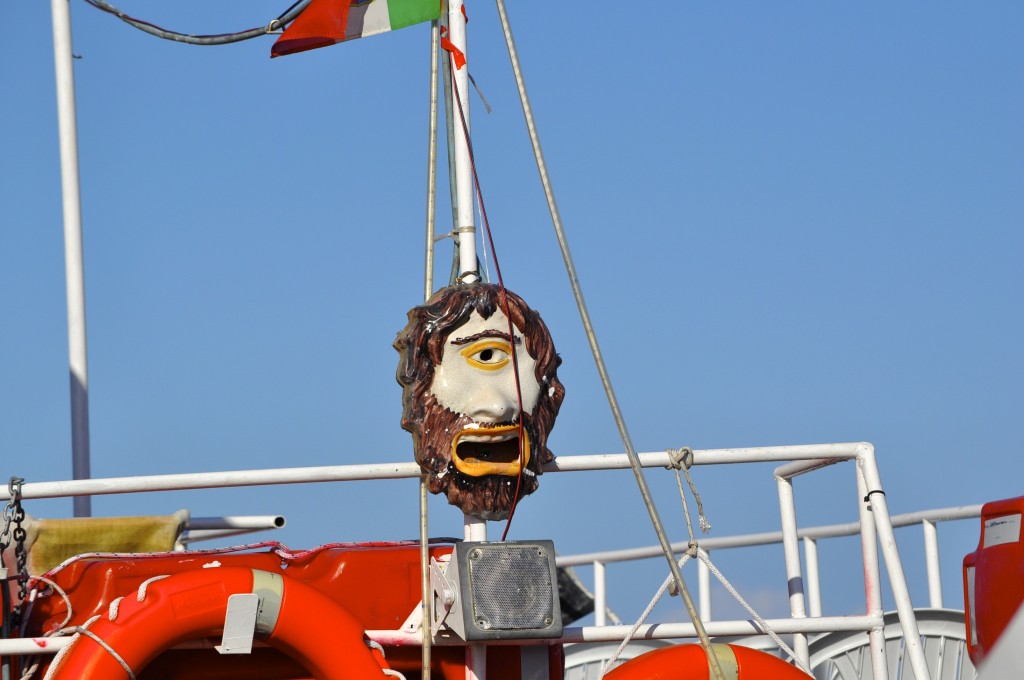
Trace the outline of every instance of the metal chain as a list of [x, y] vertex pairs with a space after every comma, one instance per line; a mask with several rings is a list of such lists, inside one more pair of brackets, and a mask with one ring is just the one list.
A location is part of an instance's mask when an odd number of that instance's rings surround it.
[[26, 515], [21, 503], [22, 485], [25, 480], [16, 476], [10, 478], [8, 487], [10, 499], [3, 510], [3, 528], [0, 532], [0, 556], [11, 546], [13, 540], [16, 568], [15, 578], [19, 580], [18, 602], [12, 609], [12, 617], [15, 624], [19, 623], [22, 605], [27, 595], [28, 582], [26, 569], [28, 556], [26, 546], [27, 533], [22, 524]]

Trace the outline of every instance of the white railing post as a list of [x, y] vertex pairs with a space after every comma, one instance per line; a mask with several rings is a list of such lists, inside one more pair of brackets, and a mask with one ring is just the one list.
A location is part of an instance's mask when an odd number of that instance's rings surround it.
[[[710, 572], [703, 560], [696, 560], [698, 565], [699, 610], [700, 616], [703, 621], [710, 621], [712, 618], [712, 611], [710, 585]], [[710, 558], [710, 553], [706, 552]]]
[[[791, 479], [776, 475], [778, 489], [788, 590], [791, 615], [794, 619], [806, 618], [804, 589], [801, 570], [799, 544], [793, 488]], [[805, 665], [809, 666], [809, 648], [806, 634], [796, 632], [793, 639], [793, 648], [797, 656]]]
[[593, 561], [594, 573], [594, 580], [595, 586], [594, 601], [595, 626], [606, 626], [607, 601], [606, 596], [606, 574], [605, 563], [600, 561]]
[[868, 633], [874, 680], [888, 680], [888, 667], [886, 662], [880, 575], [878, 559], [877, 538], [870, 502], [866, 501], [868, 486], [858, 465], [856, 475], [858, 491], [865, 594], [866, 606], [866, 614], [877, 620]]
[[822, 612], [817, 541], [806, 536], [803, 540], [806, 567], [809, 613], [811, 617], [822, 617]]
[[919, 680], [930, 680], [930, 676], [921, 642], [920, 635], [901, 562], [891, 522], [874, 455], [874, 447], [865, 442], [857, 458], [858, 468], [862, 470], [867, 489], [863, 502], [871, 505], [871, 514], [873, 518], [903, 632], [904, 643], [915, 677]]
[[924, 545], [930, 608], [942, 608], [943, 604], [940, 563], [938, 546], [937, 527], [935, 522], [928, 520], [922, 520], [922, 527], [924, 538]]

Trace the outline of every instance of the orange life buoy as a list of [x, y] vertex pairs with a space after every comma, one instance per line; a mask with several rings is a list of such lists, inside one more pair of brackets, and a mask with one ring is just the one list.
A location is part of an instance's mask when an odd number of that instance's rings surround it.
[[101, 615], [61, 654], [56, 657], [46, 675], [46, 680], [122, 680], [141, 670], [163, 651], [183, 642], [221, 634], [229, 595], [256, 592], [260, 597], [256, 630], [270, 645], [299, 661], [317, 680], [352, 680], [384, 676], [385, 664], [365, 644], [363, 626], [342, 606], [302, 582], [275, 573], [240, 567], [217, 567], [183, 572], [144, 583], [139, 590], [113, 602], [109, 611]]
[[[606, 680], [707, 680], [711, 677], [708, 662], [703, 648], [696, 644], [685, 644], [652, 650], [623, 663], [604, 676]], [[714, 648], [728, 680], [807, 680], [809, 676], [797, 668], [770, 654], [744, 646], [715, 644]]]

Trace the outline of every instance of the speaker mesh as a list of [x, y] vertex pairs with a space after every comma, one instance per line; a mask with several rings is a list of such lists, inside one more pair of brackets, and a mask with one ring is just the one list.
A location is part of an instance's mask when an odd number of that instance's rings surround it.
[[545, 629], [553, 624], [552, 604], [555, 600], [547, 551], [543, 546], [499, 544], [470, 550], [468, 557], [469, 577], [472, 594], [472, 613], [475, 625], [483, 630]]

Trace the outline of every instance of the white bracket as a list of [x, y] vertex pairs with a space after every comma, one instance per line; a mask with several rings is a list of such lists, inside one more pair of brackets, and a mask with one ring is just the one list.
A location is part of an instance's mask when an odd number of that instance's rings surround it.
[[243, 594], [234, 594], [229, 597], [226, 611], [221, 645], [214, 646], [220, 654], [250, 654], [252, 649], [259, 603], [259, 595], [255, 593], [245, 593]]
[[436, 639], [440, 630], [445, 627], [447, 633], [451, 633], [448, 618], [455, 608], [458, 596], [458, 585], [451, 582], [442, 570], [442, 566], [452, 568], [450, 563], [443, 564], [431, 557], [430, 566], [430, 576], [432, 596], [432, 611], [431, 634]]

